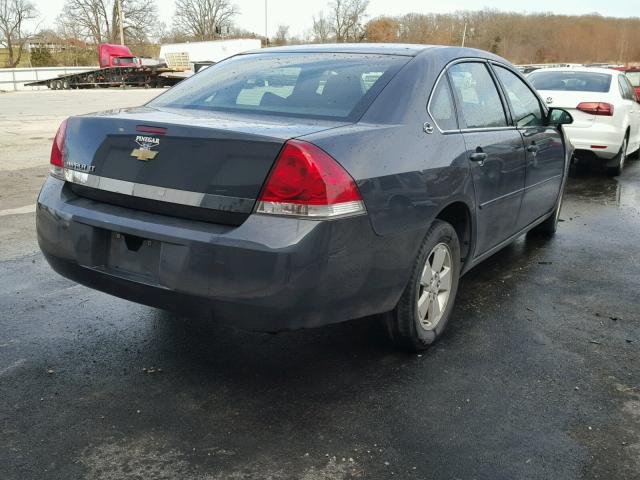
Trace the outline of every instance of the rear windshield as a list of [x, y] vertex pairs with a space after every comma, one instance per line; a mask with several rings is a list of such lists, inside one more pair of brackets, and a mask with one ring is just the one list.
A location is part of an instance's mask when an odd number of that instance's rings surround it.
[[357, 120], [392, 77], [411, 58], [402, 56], [359, 54], [311, 53], [286, 54], [259, 53], [237, 56], [214, 65], [177, 85], [147, 105], [154, 107], [163, 107], [307, 117], [307, 118]]
[[573, 91], [598, 92], [604, 93], [609, 91], [611, 83], [611, 75], [600, 73], [569, 71], [553, 72], [537, 71], [532, 73], [527, 77], [531, 84], [538, 90]]

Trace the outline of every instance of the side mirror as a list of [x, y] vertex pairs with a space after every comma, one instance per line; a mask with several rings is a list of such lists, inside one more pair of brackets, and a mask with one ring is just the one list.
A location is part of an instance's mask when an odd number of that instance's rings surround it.
[[572, 124], [573, 122], [573, 118], [571, 114], [565, 110], [560, 108], [550, 108], [548, 113], [547, 120], [548, 125], [555, 125], [553, 126]]

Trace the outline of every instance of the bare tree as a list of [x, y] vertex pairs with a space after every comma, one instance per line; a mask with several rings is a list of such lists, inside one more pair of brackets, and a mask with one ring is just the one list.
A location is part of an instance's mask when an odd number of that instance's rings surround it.
[[[62, 14], [57, 18], [62, 29], [76, 32], [82, 39], [97, 43], [119, 43], [119, 33], [120, 23], [116, 0], [66, 0]], [[157, 8], [155, 0], [121, 0], [124, 20], [123, 27], [125, 43], [134, 42], [134, 43], [145, 42], [154, 30], [156, 26]]]
[[329, 41], [331, 37], [332, 29], [330, 23], [321, 10], [317, 16], [313, 15], [313, 25], [312, 30], [313, 40], [318, 43], [325, 43]]
[[289, 34], [289, 26], [287, 25], [282, 25], [282, 24], [278, 26], [275, 36], [275, 44], [278, 45], [286, 45]]
[[25, 23], [36, 18], [37, 18], [37, 11], [34, 4], [29, 0], [0, 0], [0, 39], [5, 45], [8, 50], [8, 67], [14, 67], [19, 64], [26, 42], [29, 36], [25, 29]]
[[330, 4], [332, 28], [337, 42], [359, 42], [363, 40], [365, 36], [365, 30], [363, 23], [366, 16], [366, 10], [370, 0], [335, 0]]
[[176, 0], [175, 4], [174, 25], [176, 30], [196, 40], [210, 40], [219, 37], [222, 31], [231, 27], [233, 18], [239, 13], [238, 7], [232, 4], [230, 0]]

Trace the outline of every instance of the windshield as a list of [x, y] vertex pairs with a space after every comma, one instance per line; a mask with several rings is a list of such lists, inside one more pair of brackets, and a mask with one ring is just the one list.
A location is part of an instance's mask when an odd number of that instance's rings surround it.
[[348, 120], [353, 121], [361, 116], [381, 90], [401, 67], [409, 61], [410, 57], [384, 55], [317, 53], [278, 54], [258, 53], [237, 56], [214, 65], [182, 82], [148, 104], [152, 107], [165, 107], [265, 114]]
[[537, 71], [532, 73], [527, 77], [531, 84], [538, 90], [571, 91], [576, 91], [597, 92], [604, 93], [609, 91], [611, 83], [612, 76], [608, 74], [574, 71]]

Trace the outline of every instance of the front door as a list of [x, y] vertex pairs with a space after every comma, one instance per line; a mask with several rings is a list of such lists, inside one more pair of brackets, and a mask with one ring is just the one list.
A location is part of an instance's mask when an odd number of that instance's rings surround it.
[[486, 63], [482, 62], [466, 62], [453, 65], [448, 71], [454, 91], [460, 121], [475, 189], [477, 223], [475, 256], [481, 255], [508, 238], [516, 232], [518, 216], [524, 188], [525, 176], [525, 156], [522, 137], [515, 127], [509, 125], [503, 102]]
[[510, 70], [494, 63], [492, 67], [503, 88], [509, 104], [513, 122], [522, 136], [526, 154], [526, 168], [525, 189], [517, 225], [518, 230], [522, 229], [550, 211], [554, 208], [561, 188], [565, 170], [565, 149], [561, 135], [557, 127], [545, 126], [545, 113], [538, 98], [521, 78]]

